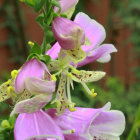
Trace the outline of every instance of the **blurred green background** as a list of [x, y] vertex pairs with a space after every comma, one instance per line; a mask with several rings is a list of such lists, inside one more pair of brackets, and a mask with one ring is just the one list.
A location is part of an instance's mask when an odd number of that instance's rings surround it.
[[[81, 11], [87, 13], [91, 17], [95, 19], [105, 27], [107, 33], [107, 37], [104, 43], [113, 43], [118, 50], [118, 54], [113, 54], [111, 61], [107, 64], [103, 64], [93, 63], [81, 69], [86, 69], [103, 70], [107, 72], [107, 76], [102, 80], [96, 83], [92, 83], [88, 84], [90, 88], [94, 88], [99, 95], [93, 99], [89, 97], [81, 86], [75, 83], [75, 88], [73, 92], [72, 90], [73, 99], [77, 104], [77, 106], [88, 107], [101, 107], [105, 104], [110, 101], [112, 105], [112, 109], [117, 109], [123, 111], [125, 115], [126, 119], [126, 128], [124, 133], [121, 137], [121, 140], [140, 140], [140, 135], [139, 131], [140, 125], [140, 83], [140, 0], [79, 0], [76, 10], [74, 14], [73, 19], [77, 13]], [[39, 26], [35, 23], [35, 19], [36, 15], [32, 10], [24, 5], [19, 3], [18, 0], [0, 0], [0, 81], [1, 83], [5, 81], [10, 77], [9, 72], [13, 69], [19, 68], [20, 65], [24, 63], [28, 54], [28, 48], [27, 41], [29, 40], [33, 41], [35, 40], [39, 43], [41, 43], [43, 36], [43, 34]], [[9, 101], [4, 103], [0, 103], [0, 121], [4, 118], [8, 118], [9, 113], [12, 108], [11, 102]]]

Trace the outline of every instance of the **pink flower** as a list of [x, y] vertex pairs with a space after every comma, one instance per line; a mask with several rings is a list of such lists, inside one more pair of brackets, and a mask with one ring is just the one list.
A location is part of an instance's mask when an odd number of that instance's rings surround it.
[[16, 102], [16, 104], [10, 116], [11, 116], [18, 113], [33, 113], [39, 110], [45, 106], [52, 98], [53, 92], [55, 91], [56, 83], [56, 82], [51, 80], [51, 75], [48, 70], [48, 69], [45, 64], [39, 61], [35, 58], [33, 58], [25, 63], [24, 65], [21, 69], [19, 73], [16, 78], [15, 83], [15, 90], [16, 92], [21, 94]]
[[[82, 66], [92, 62], [95, 61], [102, 62], [100, 63], [108, 62], [111, 58], [110, 53], [115, 52], [117, 52], [116, 48], [111, 44], [105, 44], [101, 45], [101, 44], [104, 40], [106, 36], [105, 30], [103, 26], [94, 20], [89, 18], [87, 15], [81, 12], [79, 13], [78, 13], [74, 21], [74, 22], [80, 26], [85, 33], [85, 44], [83, 45], [82, 46], [83, 51], [85, 51], [87, 56], [86, 57], [82, 62], [78, 63], [78, 66]], [[58, 56], [58, 54], [60, 51], [61, 46], [63, 48], [59, 41], [46, 53], [51, 56], [52, 59], [56, 59]]]
[[55, 37], [63, 49], [68, 50], [72, 49], [78, 46], [82, 46], [80, 45], [84, 44], [85, 38], [84, 32], [79, 25], [68, 19], [61, 17], [56, 17], [53, 22], [52, 25], [52, 29], [55, 36]]
[[30, 92], [34, 94], [49, 93], [51, 93], [55, 91], [55, 81], [51, 81], [51, 75], [48, 69], [44, 63], [39, 61], [35, 58], [33, 58], [25, 63], [23, 67], [21, 69], [19, 73], [16, 78], [15, 83], [15, 90], [17, 93], [21, 93], [26, 89]]
[[[59, 2], [61, 6], [61, 12], [60, 13], [62, 14], [66, 14], [68, 17], [69, 19], [71, 17], [74, 11], [75, 7], [78, 2], [78, 0], [69, 0], [71, 1], [65, 0], [60, 0]], [[55, 7], [54, 10], [56, 12], [60, 9], [57, 7]]]
[[63, 115], [57, 116], [56, 115], [56, 109], [47, 109], [46, 113], [41, 110], [35, 113], [31, 114], [20, 114], [17, 119], [15, 126], [14, 132], [15, 140], [26, 140], [24, 139], [31, 140], [49, 140], [48, 138], [59, 140], [95, 140], [99, 139], [104, 140], [118, 140], [120, 135], [121, 135], [124, 130], [125, 126], [125, 119], [123, 113], [119, 111], [115, 110], [110, 110], [110, 103], [108, 103], [102, 108], [97, 109], [85, 108], [77, 108], [77, 111], [71, 113], [68, 109]]
[[63, 115], [57, 116], [55, 115], [56, 111], [55, 109], [49, 109], [45, 112], [50, 115], [55, 122], [63, 131], [75, 129], [75, 133], [71, 134], [65, 134], [65, 140], [98, 140], [96, 139], [105, 140], [118, 140], [120, 135], [123, 133], [125, 126], [125, 118], [122, 112], [120, 111], [114, 110], [110, 110], [111, 103], [107, 103], [103, 108], [96, 109], [86, 108], [77, 108], [77, 111], [73, 112], [70, 112], [68, 109]]
[[19, 115], [16, 121], [14, 131], [14, 136], [15, 140], [64, 140], [64, 138], [61, 130], [56, 124], [50, 116], [43, 111], [41, 110], [35, 113], [31, 114], [29, 114], [23, 113]]

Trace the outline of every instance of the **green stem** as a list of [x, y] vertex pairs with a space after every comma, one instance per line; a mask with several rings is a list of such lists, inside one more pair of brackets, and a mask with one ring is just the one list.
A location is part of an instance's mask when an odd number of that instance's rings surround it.
[[137, 111], [135, 120], [131, 130], [127, 138], [127, 140], [133, 140], [134, 136], [135, 138], [136, 132], [136, 130], [139, 126], [140, 128], [139, 124], [140, 120], [140, 103]]

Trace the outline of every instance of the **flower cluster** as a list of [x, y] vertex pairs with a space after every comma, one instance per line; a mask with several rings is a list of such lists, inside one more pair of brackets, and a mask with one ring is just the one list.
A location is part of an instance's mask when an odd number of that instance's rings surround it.
[[[84, 13], [81, 12], [76, 15], [74, 21], [70, 20], [73, 12], [78, 1], [76, 0], [65, 0], [55, 1], [55, 5], [51, 7], [53, 15], [54, 15], [51, 22], [47, 21], [40, 15], [38, 19], [41, 26], [44, 31], [46, 37], [51, 37], [48, 35], [52, 32], [57, 41], [49, 50], [48, 47], [52, 42], [45, 37], [41, 48], [37, 43], [29, 42], [31, 49], [31, 53], [24, 65], [18, 70], [11, 71], [11, 79], [0, 86], [1, 93], [0, 96], [0, 102], [7, 100], [8, 98], [12, 98], [14, 103], [14, 107], [10, 115], [19, 114], [15, 124], [14, 132], [15, 140], [119, 140], [119, 137], [125, 129], [125, 119], [123, 113], [120, 111], [114, 110], [110, 110], [110, 102], [103, 107], [98, 109], [74, 107], [77, 105], [71, 100], [71, 88], [74, 89], [73, 81], [81, 84], [85, 89], [91, 98], [94, 98], [97, 94], [93, 89], [89, 89], [86, 83], [97, 81], [104, 77], [106, 73], [102, 71], [92, 71], [78, 70], [78, 68], [92, 62], [97, 61], [103, 63], [108, 62], [111, 58], [110, 54], [117, 51], [115, 47], [111, 44], [101, 44], [104, 40], [106, 35], [104, 27]], [[39, 10], [39, 6], [31, 0], [24, 0], [25, 4], [32, 6], [37, 11]], [[55, 104], [57, 108], [50, 109], [46, 106], [49, 104]], [[50, 0], [46, 0], [46, 5], [50, 3], [52, 4]], [[45, 1], [41, 3], [42, 6], [45, 2]], [[44, 17], [47, 18], [47, 17], [44, 13]]]

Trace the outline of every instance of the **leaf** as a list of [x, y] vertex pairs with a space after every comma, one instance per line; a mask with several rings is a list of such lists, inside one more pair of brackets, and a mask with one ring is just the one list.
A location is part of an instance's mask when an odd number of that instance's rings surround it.
[[36, 43], [34, 43], [33, 47], [31, 49], [30, 54], [32, 54], [36, 53], [37, 54], [41, 54], [41, 47]]
[[44, 16], [41, 12], [41, 14], [37, 16], [36, 21], [41, 27], [42, 28], [43, 28], [44, 22]]
[[24, 0], [25, 4], [29, 6], [34, 7], [36, 0]]
[[46, 44], [50, 44], [51, 42], [55, 41], [55, 38], [53, 33], [52, 30], [51, 26], [47, 27], [44, 29], [45, 34], [45, 38]]
[[36, 0], [35, 4], [34, 9], [36, 12], [39, 12], [43, 6], [46, 0]]

